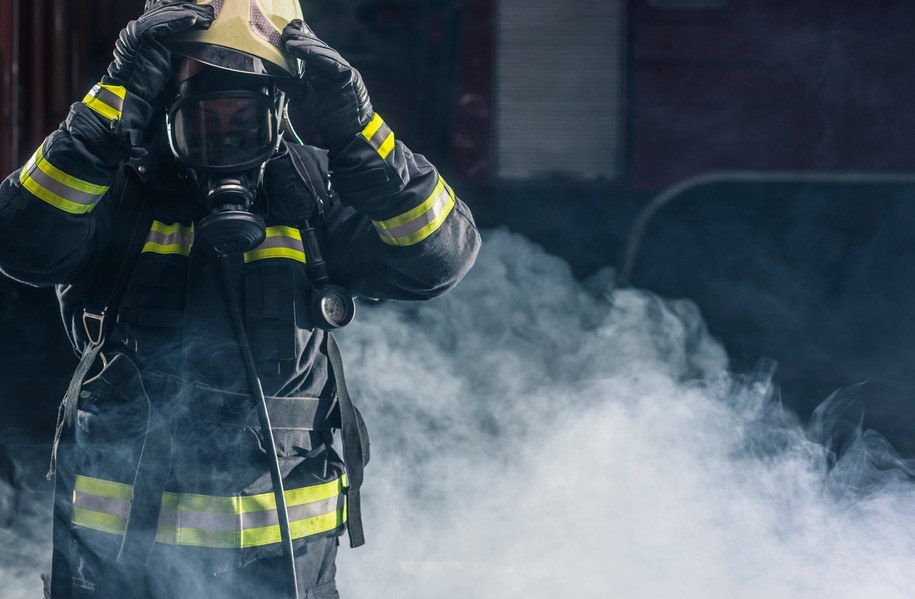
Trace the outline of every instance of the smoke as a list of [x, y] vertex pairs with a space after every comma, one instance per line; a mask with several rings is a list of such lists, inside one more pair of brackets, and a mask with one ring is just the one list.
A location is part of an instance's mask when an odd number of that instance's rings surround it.
[[[47, 570], [51, 552], [50, 485], [36, 487], [31, 483], [36, 477], [20, 468], [25, 464], [47, 466], [47, 448], [44, 444], [36, 443], [25, 435], [6, 429], [0, 436], [0, 595], [5, 599], [33, 599], [42, 595], [42, 584], [39, 573]], [[13, 454], [20, 460], [15, 463], [4, 458]]]
[[489, 234], [476, 267], [454, 293], [426, 304], [386, 304], [375, 307], [344, 335], [351, 380], [367, 416], [374, 443], [364, 496], [368, 546], [341, 553], [339, 583], [346, 597], [749, 597], [908, 597], [915, 582], [915, 491], [906, 466], [874, 432], [846, 434], [844, 447], [833, 447], [848, 399], [841, 393], [822, 407], [808, 430], [780, 406], [770, 363], [747, 375], [728, 374], [727, 356], [706, 329], [693, 303], [664, 300], [644, 291], [614, 288], [610, 270], [581, 286], [564, 263], [517, 236], [499, 230]]
[[[565, 263], [518, 236], [499, 230], [488, 233], [477, 265], [455, 291], [432, 302], [367, 304], [357, 322], [340, 335], [352, 390], [366, 414], [373, 442], [363, 501], [368, 545], [340, 552], [338, 582], [345, 599], [388, 597], [530, 597], [650, 597], [705, 598], [909, 597], [915, 578], [915, 490], [908, 467], [877, 434], [848, 428], [846, 414], [853, 392], [838, 393], [823, 406], [807, 428], [781, 406], [772, 380], [774, 365], [763, 362], [754, 373], [732, 374], [722, 346], [710, 336], [694, 303], [661, 299], [645, 291], [616, 288], [609, 269], [580, 284]], [[37, 505], [48, 505], [47, 497], [8, 504], [13, 496], [0, 487], [0, 576], [4, 597], [39, 596], [38, 572], [47, 567], [50, 527]]]

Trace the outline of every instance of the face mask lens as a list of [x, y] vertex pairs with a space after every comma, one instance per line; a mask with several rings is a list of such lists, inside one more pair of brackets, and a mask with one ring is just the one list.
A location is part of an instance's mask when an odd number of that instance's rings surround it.
[[268, 158], [276, 143], [276, 116], [271, 102], [265, 95], [254, 94], [250, 96], [204, 97], [181, 104], [174, 113], [171, 127], [172, 142], [178, 156], [191, 164], [207, 167], [229, 167], [247, 164]]

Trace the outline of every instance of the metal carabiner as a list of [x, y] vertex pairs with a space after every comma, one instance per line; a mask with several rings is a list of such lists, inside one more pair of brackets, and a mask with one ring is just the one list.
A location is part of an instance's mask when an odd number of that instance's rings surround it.
[[[90, 312], [84, 308], [82, 319], [85, 333], [90, 344], [93, 347], [101, 344], [104, 340], [105, 310], [102, 310], [100, 314], [95, 314]], [[97, 331], [95, 335], [90, 330], [89, 320], [97, 322]]]
[[83, 381], [82, 385], [84, 386], [89, 384], [101, 378], [110, 363], [103, 352], [99, 352], [99, 356], [102, 362], [102, 366], [98, 373], [91, 377]]
[[[91, 348], [97, 347], [103, 343], [104, 339], [104, 329], [106, 310], [101, 310], [99, 314], [91, 313], [84, 307], [82, 319], [85, 333]], [[97, 374], [83, 381], [83, 385], [89, 384], [101, 377], [102, 373], [107, 369], [108, 361], [104, 353], [99, 352], [102, 364], [101, 368]], [[95, 322], [96, 330], [94, 335], [90, 329], [90, 321]]]

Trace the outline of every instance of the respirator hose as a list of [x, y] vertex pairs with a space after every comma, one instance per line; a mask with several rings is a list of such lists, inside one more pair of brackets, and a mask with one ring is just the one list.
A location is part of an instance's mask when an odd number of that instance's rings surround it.
[[230, 311], [241, 351], [243, 361], [251, 389], [254, 395], [261, 429], [267, 445], [268, 461], [273, 487], [284, 554], [286, 558], [290, 584], [289, 595], [295, 599], [299, 598], [295, 558], [284, 488], [277, 450], [262, 385], [257, 373], [256, 367], [239, 306], [238, 298], [232, 280], [228, 256], [220, 256], [222, 276], [228, 298]]

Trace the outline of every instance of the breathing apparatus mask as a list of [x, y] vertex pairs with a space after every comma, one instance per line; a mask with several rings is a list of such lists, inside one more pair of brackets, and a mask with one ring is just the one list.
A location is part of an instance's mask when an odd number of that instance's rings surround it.
[[279, 122], [285, 103], [285, 95], [277, 90], [271, 78], [243, 74], [201, 66], [199, 71], [178, 83], [174, 99], [167, 113], [168, 140], [173, 153], [201, 194], [208, 215], [200, 222], [196, 235], [198, 240], [222, 255], [242, 253], [252, 249], [265, 240], [266, 229], [263, 217], [251, 211], [261, 180], [264, 166], [277, 150], [281, 139]]

